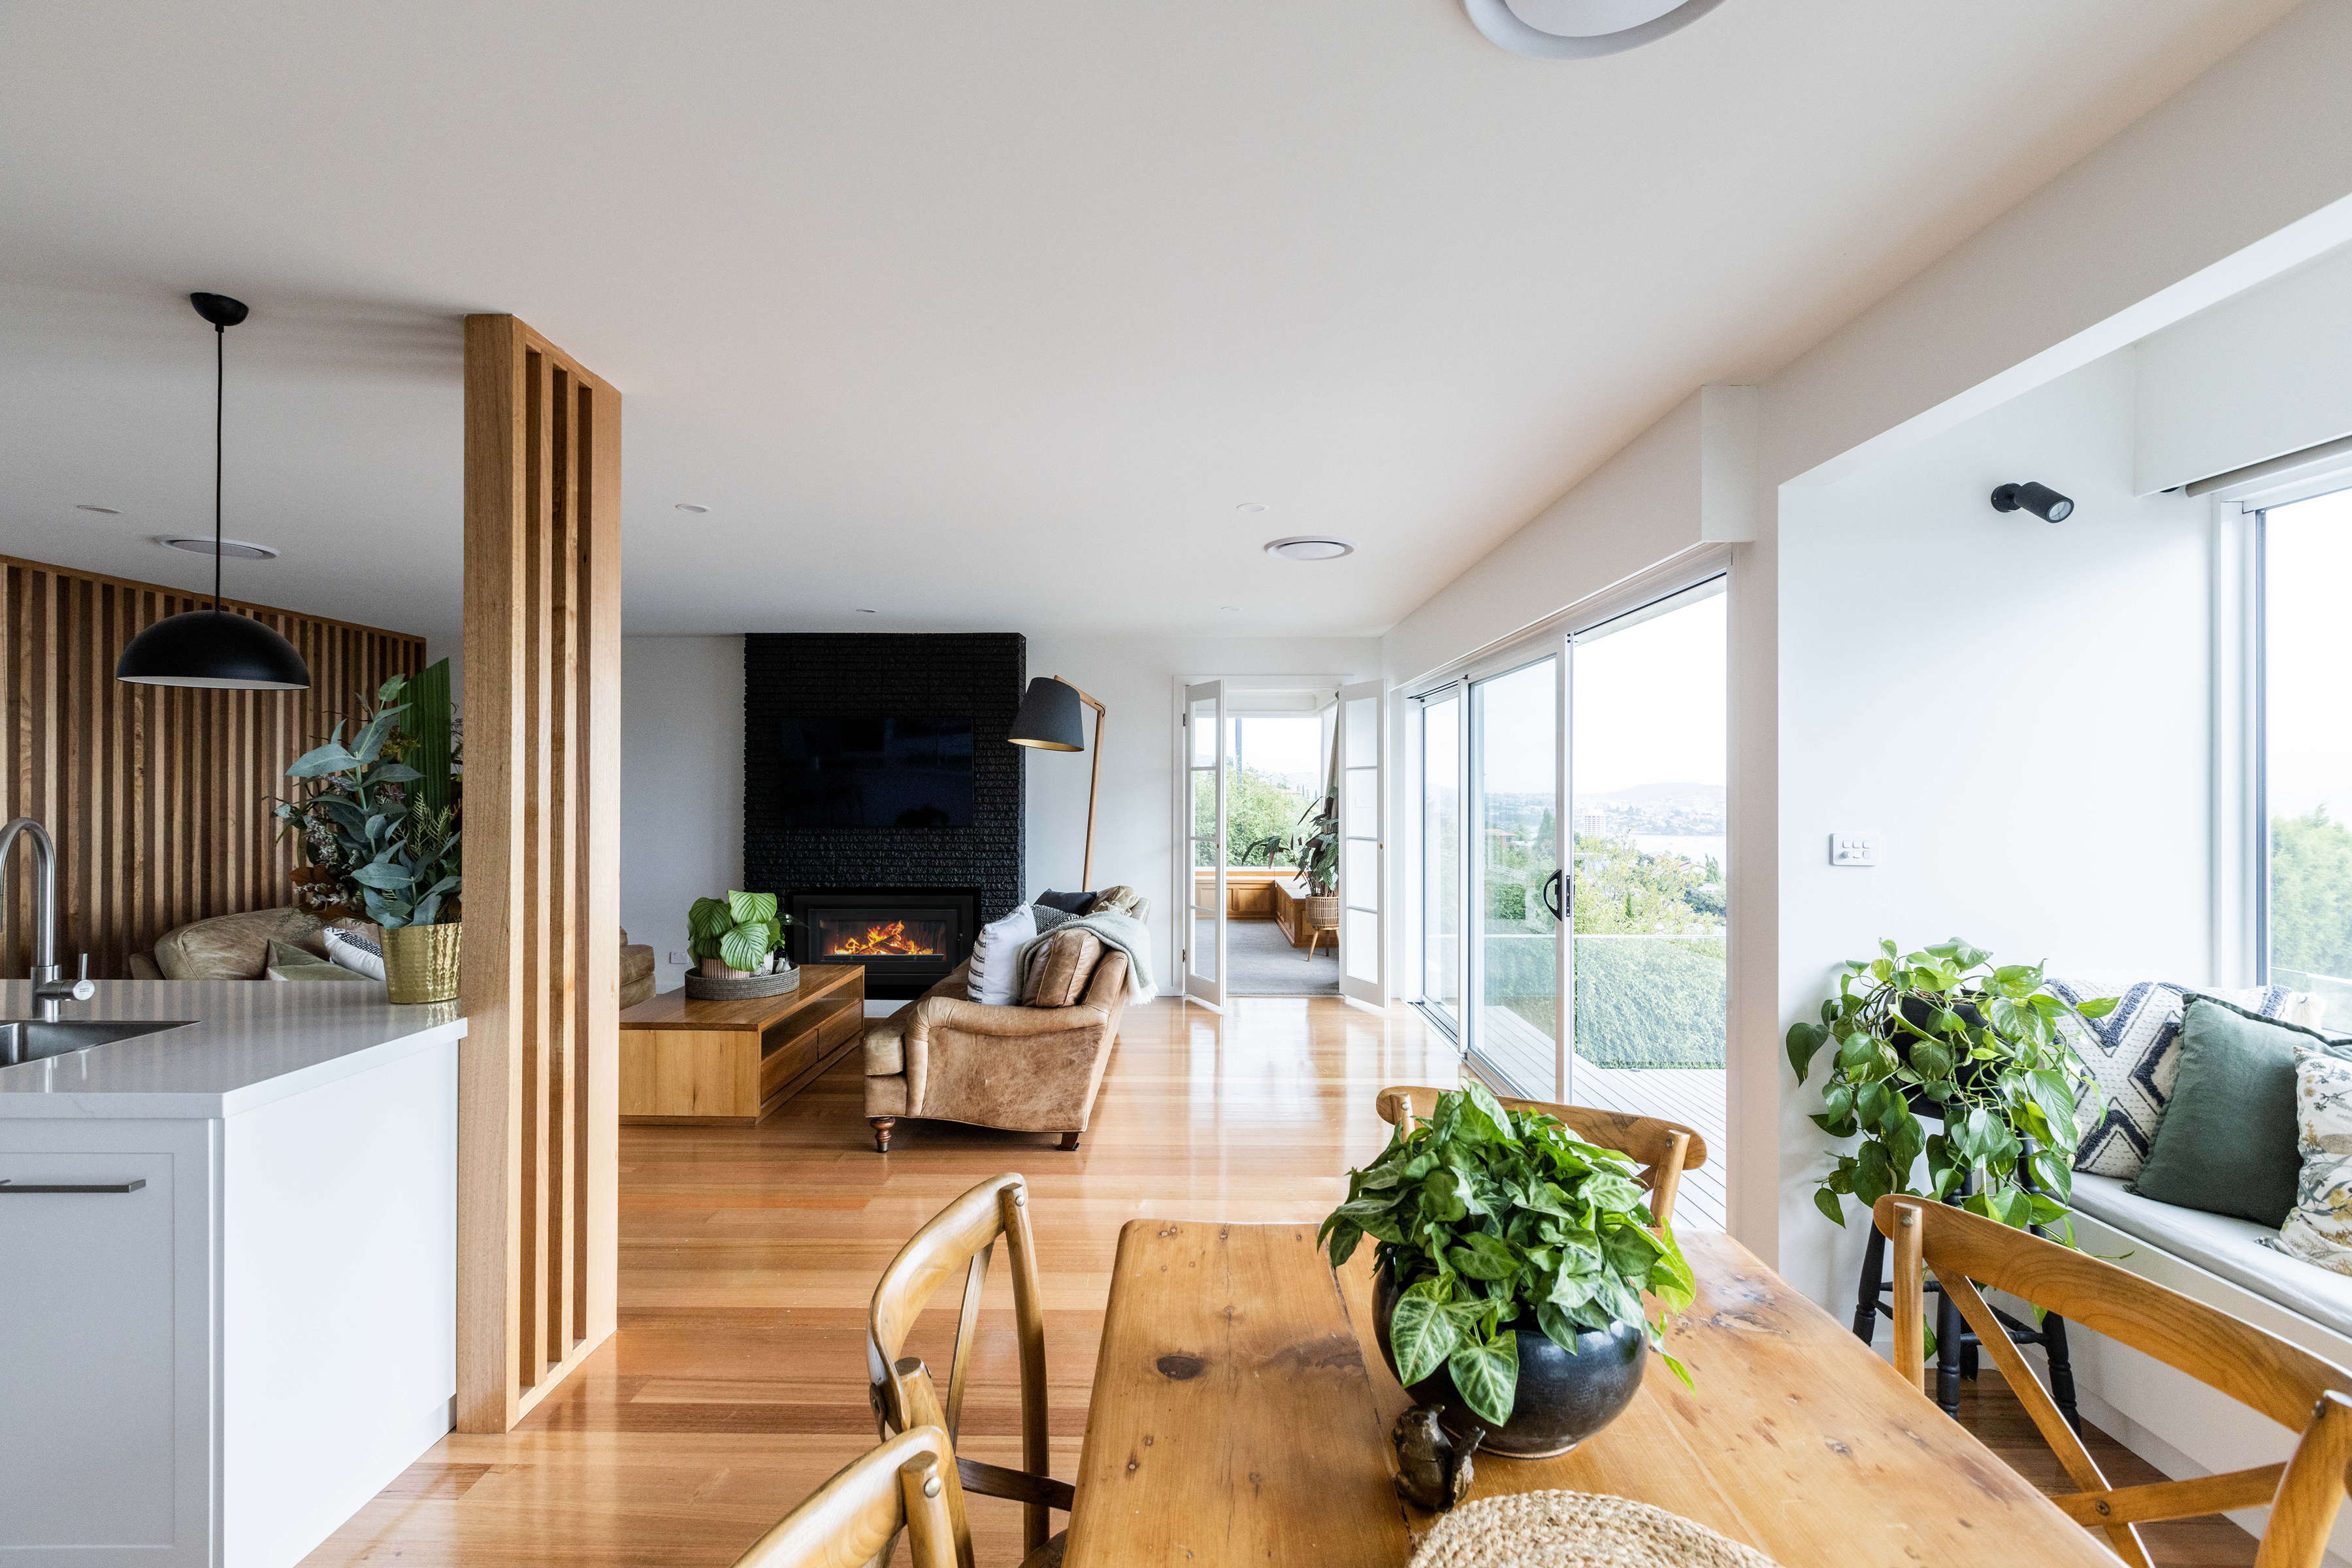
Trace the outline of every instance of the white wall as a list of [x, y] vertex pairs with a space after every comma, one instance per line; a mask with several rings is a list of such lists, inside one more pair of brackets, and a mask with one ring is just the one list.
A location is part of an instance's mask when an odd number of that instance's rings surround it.
[[670, 952], [687, 951], [687, 911], [693, 900], [741, 886], [743, 856], [743, 639], [740, 637], [638, 637], [623, 638], [620, 920], [633, 941], [655, 947], [658, 988], [667, 990], [681, 984], [685, 966], [667, 963]]
[[[2134, 496], [2134, 354], [2127, 349], [1824, 489], [1790, 497], [1781, 514], [1780, 622], [1780, 930], [1792, 1016], [1830, 994], [1838, 960], [1870, 954], [1882, 936], [1911, 948], [1960, 935], [2009, 962], [2047, 961], [2053, 972], [2206, 980], [2210, 963], [2211, 507], [2177, 495]], [[1826, 1167], [1828, 1142], [1805, 1116], [1820, 1108], [1820, 1070], [1784, 1099], [1780, 1130], [1784, 1216], [1780, 1271], [1810, 1295], [1850, 1311], [1864, 1222], [1857, 1215], [1841, 1235], [1812, 1212], [1813, 1182]], [[1996, 483], [2038, 478], [2076, 499], [2076, 511], [2062, 525], [1988, 505]], [[1832, 868], [1827, 837], [1844, 828], [1878, 833], [1882, 864], [1873, 868]]]
[[[1141, 889], [1150, 900], [1156, 976], [1163, 990], [1170, 988], [1176, 928], [1175, 810], [1178, 761], [1176, 679], [1180, 676], [1324, 676], [1368, 679], [1380, 668], [1380, 644], [1373, 638], [1071, 638], [1032, 633], [1027, 647], [1031, 677], [1056, 674], [1101, 700], [1109, 710], [1094, 860], [1096, 887], [1125, 882]], [[1031, 752], [1027, 774], [1026, 891], [1076, 888], [1082, 862], [1091, 754]]]

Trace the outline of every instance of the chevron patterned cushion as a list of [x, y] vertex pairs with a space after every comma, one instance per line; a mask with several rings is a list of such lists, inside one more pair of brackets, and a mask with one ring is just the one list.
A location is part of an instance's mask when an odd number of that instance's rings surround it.
[[2070, 1015], [2063, 1027], [2069, 1045], [2097, 1083], [2099, 1104], [2084, 1103], [2078, 1113], [2080, 1134], [2074, 1169], [2126, 1180], [2138, 1176], [2178, 1075], [2179, 1035], [2187, 996], [2194, 990], [2264, 1018], [2284, 1018], [2297, 994], [2283, 985], [2211, 992], [2166, 982], [2138, 982], [2118, 989], [2052, 979], [2049, 987], [2063, 999], [2076, 1004], [2102, 995], [2118, 995], [2116, 1010], [2087, 1026]]

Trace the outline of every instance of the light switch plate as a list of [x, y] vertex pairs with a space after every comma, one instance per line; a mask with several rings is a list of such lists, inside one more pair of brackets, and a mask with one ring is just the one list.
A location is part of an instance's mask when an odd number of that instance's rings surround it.
[[1880, 836], [1875, 830], [1852, 830], [1831, 834], [1830, 863], [1836, 867], [1874, 867], [1879, 863]]
[[685, 952], [673, 951], [667, 954], [668, 964], [683, 966], [690, 965], [692, 962], [688, 954]]

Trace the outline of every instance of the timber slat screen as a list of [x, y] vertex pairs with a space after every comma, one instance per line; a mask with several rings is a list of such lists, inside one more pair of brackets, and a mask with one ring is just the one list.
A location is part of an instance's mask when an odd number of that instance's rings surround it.
[[[156, 620], [211, 605], [210, 595], [0, 556], [0, 710], [12, 750], [0, 779], [0, 820], [24, 815], [41, 820], [58, 841], [59, 954], [69, 973], [86, 951], [93, 977], [128, 978], [130, 953], [147, 952], [166, 931], [195, 920], [293, 903], [294, 846], [269, 814], [269, 797], [287, 794], [286, 766], [357, 713], [389, 676], [421, 670], [426, 651], [422, 638], [229, 600], [226, 607], [263, 621], [295, 644], [313, 675], [311, 689], [292, 692], [211, 690], [122, 684], [112, 674], [124, 645]], [[24, 976], [30, 961], [30, 858], [13, 856], [0, 927], [0, 974]]]
[[466, 325], [466, 863], [463, 1008], [469, 1021], [460, 1081], [459, 1429], [506, 1431], [613, 1331], [616, 1263], [618, 1061], [619, 394], [512, 316], [471, 316]]

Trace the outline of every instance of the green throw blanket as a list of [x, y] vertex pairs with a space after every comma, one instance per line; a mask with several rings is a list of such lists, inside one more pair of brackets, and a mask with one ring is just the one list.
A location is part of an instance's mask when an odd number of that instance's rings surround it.
[[1107, 912], [1064, 918], [1046, 925], [1044, 916], [1059, 912], [1040, 908], [1041, 928], [1039, 935], [1015, 951], [1015, 962], [1024, 973], [1030, 953], [1038, 944], [1057, 931], [1078, 929], [1094, 932], [1106, 946], [1122, 952], [1129, 961], [1129, 1001], [1143, 1004], [1158, 995], [1148, 955], [1151, 938], [1147, 925], [1129, 915]]

